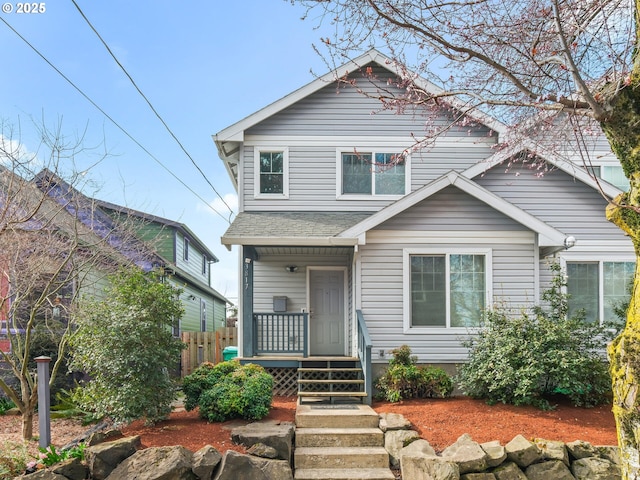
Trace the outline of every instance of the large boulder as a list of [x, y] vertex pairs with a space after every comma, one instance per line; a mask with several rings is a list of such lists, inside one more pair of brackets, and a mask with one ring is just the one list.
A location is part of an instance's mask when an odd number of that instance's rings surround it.
[[416, 440], [400, 451], [400, 464], [403, 478], [414, 480], [459, 480], [460, 474], [458, 465], [454, 462], [448, 461], [441, 457], [437, 456], [434, 450], [426, 440]]
[[495, 441], [487, 442], [480, 444], [481, 447], [487, 456], [487, 463], [488, 467], [492, 468], [502, 464], [506, 460], [507, 456], [506, 452], [505, 447], [501, 445], [499, 441]]
[[292, 422], [287, 422], [278, 423], [270, 422], [255, 422], [248, 425], [234, 428], [231, 432], [231, 438], [234, 443], [243, 445], [248, 448], [258, 443], [262, 443], [275, 449], [278, 454], [278, 458], [286, 461], [291, 462], [293, 450], [293, 440], [295, 428]]
[[571, 466], [571, 469], [576, 480], [621, 480], [621, 472], [619, 466], [605, 459], [594, 457], [590, 457], [588, 458], [584, 458], [574, 461]]
[[125, 460], [116, 467], [106, 479], [110, 480], [194, 480], [197, 478], [192, 469], [192, 461], [193, 453], [184, 447], [180, 446], [171, 446], [167, 447], [151, 447], [137, 452]]
[[494, 474], [489, 472], [484, 472], [480, 473], [469, 473], [461, 475], [460, 480], [496, 480], [496, 478]]
[[111, 442], [103, 443], [89, 447], [85, 451], [85, 458], [90, 471], [91, 478], [94, 480], [103, 480], [122, 462], [127, 458], [134, 454], [141, 445], [139, 436], [121, 438]]
[[83, 464], [79, 458], [71, 458], [52, 466], [51, 471], [56, 474], [62, 475], [69, 480], [84, 480], [88, 478], [89, 472], [87, 465]]
[[565, 463], [561, 460], [550, 460], [543, 462], [534, 464], [529, 466], [525, 471], [526, 476], [528, 480], [575, 480]]
[[395, 430], [407, 430], [411, 428], [411, 423], [403, 415], [395, 413], [380, 413], [379, 416], [379, 428], [384, 432]]
[[282, 460], [272, 460], [239, 453], [229, 449], [224, 456], [217, 475], [214, 480], [293, 480], [293, 474], [288, 461]]
[[464, 434], [458, 438], [456, 442], [445, 449], [442, 453], [442, 457], [447, 460], [457, 463], [461, 474], [473, 472], [481, 472], [488, 469], [487, 454], [477, 442], [473, 441], [470, 435]]
[[588, 442], [578, 440], [570, 442], [565, 445], [572, 459], [579, 459], [598, 456], [595, 447]]
[[215, 469], [220, 463], [222, 459], [222, 455], [214, 447], [207, 445], [194, 453], [192, 460], [192, 471], [197, 477], [203, 480], [210, 480], [213, 476]]
[[389, 454], [391, 466], [396, 467], [400, 465], [400, 453], [402, 449], [414, 441], [420, 438], [419, 434], [413, 430], [392, 430], [386, 432], [384, 438], [384, 447]]
[[567, 449], [564, 443], [559, 441], [555, 441], [542, 439], [535, 439], [534, 442], [542, 452], [542, 456], [544, 460], [559, 460], [563, 462], [566, 466], [570, 466], [569, 457]]
[[62, 475], [53, 472], [45, 469], [46, 470], [40, 470], [36, 472], [20, 476], [14, 478], [14, 480], [69, 480]]
[[516, 435], [510, 442], [505, 445], [505, 447], [507, 454], [507, 458], [511, 461], [516, 463], [520, 468], [525, 468], [532, 464], [542, 460], [542, 453], [538, 447], [521, 435]]
[[497, 480], [528, 480], [524, 473], [518, 466], [516, 463], [509, 461], [504, 463], [493, 470], [493, 473]]

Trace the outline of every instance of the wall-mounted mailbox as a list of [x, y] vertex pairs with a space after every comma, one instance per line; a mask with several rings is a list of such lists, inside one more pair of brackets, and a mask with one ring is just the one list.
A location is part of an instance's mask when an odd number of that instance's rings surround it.
[[286, 312], [287, 310], [287, 297], [285, 296], [274, 296], [273, 299], [273, 311], [276, 312]]

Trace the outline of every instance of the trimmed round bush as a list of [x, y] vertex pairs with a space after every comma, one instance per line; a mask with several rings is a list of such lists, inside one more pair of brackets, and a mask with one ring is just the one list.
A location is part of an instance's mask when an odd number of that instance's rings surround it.
[[215, 365], [208, 363], [204, 364], [199, 367], [190, 375], [184, 378], [183, 389], [186, 397], [185, 408], [192, 411], [197, 405], [199, 409], [199, 416], [209, 421], [223, 421], [235, 418], [242, 418], [250, 420], [258, 420], [268, 415], [272, 400], [273, 379], [261, 366], [253, 364], [241, 365], [236, 359]]

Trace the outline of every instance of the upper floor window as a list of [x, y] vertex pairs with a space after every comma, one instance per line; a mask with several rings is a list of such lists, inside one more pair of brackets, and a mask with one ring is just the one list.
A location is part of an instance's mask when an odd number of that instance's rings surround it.
[[618, 165], [601, 165], [599, 166], [591, 166], [587, 169], [592, 172], [594, 176], [599, 177], [617, 187], [623, 191], [629, 191], [629, 180], [625, 176], [622, 167]]
[[382, 152], [341, 152], [339, 162], [341, 177], [340, 194], [345, 195], [365, 195], [369, 196], [380, 195], [388, 195], [397, 196], [406, 194], [407, 175], [406, 158], [397, 153], [380, 151]]
[[288, 149], [264, 149], [256, 148], [255, 153], [255, 197], [268, 196], [278, 196], [288, 198]]
[[204, 253], [202, 256], [202, 274], [206, 276], [207, 272], [208, 261], [207, 257]]
[[188, 238], [184, 237], [183, 242], [183, 259], [186, 263], [187, 262], [189, 261], [189, 250], [190, 242]]
[[575, 315], [579, 310], [584, 310], [586, 315], [585, 320], [589, 322], [618, 322], [622, 321], [614, 314], [614, 308], [629, 299], [629, 286], [633, 279], [635, 267], [635, 262], [623, 262], [587, 261], [583, 262], [566, 262], [569, 316]]
[[434, 252], [426, 251], [405, 251], [405, 276], [407, 284], [405, 290], [405, 328], [420, 328], [479, 327], [490, 297], [491, 273], [490, 251], [448, 252]]

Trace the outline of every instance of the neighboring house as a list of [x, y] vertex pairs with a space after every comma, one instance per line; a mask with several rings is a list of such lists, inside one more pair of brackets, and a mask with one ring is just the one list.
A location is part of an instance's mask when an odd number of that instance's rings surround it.
[[35, 179], [36, 184], [95, 233], [108, 241], [111, 246], [146, 271], [157, 269], [163, 273], [163, 281], [167, 281], [182, 290], [181, 299], [186, 312], [175, 326], [174, 335], [179, 336], [182, 331], [214, 331], [218, 328], [225, 326], [227, 299], [211, 286], [211, 265], [219, 260], [186, 225], [146, 213], [87, 197], [52, 173], [44, 169]]
[[[504, 150], [494, 148], [508, 131], [499, 121], [480, 114], [447, 130], [429, 148], [413, 151], [410, 146], [424, 133], [425, 120], [417, 109], [400, 112], [381, 109], [374, 82], [393, 90], [393, 62], [373, 50], [214, 135], [218, 151], [239, 194], [239, 214], [222, 238], [223, 245], [238, 245], [241, 258], [239, 313], [240, 357], [272, 367], [296, 369], [304, 358], [358, 358], [365, 370], [366, 393], [370, 396], [372, 367], [386, 365], [391, 350], [406, 343], [422, 363], [449, 364], [464, 362], [468, 352], [461, 342], [479, 324], [483, 310], [500, 301], [517, 308], [536, 305], [550, 278], [549, 261], [559, 261], [568, 273], [568, 290], [572, 295], [572, 307], [586, 307], [589, 321], [611, 319], [611, 301], [624, 298], [635, 260], [631, 241], [604, 217], [607, 200], [620, 192], [619, 188], [601, 179], [597, 183], [576, 161], [577, 155], [544, 150], [532, 140], [524, 139]], [[607, 180], [618, 181], [619, 166], [603, 141], [593, 146], [602, 151], [592, 172]], [[533, 151], [547, 171], [543, 175], [527, 166]], [[442, 108], [442, 125], [450, 123], [456, 111]], [[428, 82], [417, 79], [423, 88], [435, 90]], [[366, 358], [366, 343], [372, 350]]]

